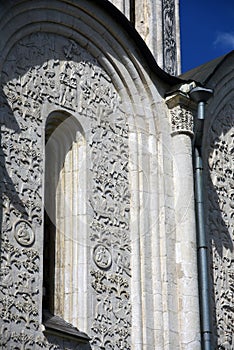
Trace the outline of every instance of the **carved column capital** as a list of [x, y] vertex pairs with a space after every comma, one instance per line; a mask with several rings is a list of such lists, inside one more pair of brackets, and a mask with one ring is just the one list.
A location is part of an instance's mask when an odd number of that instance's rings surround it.
[[192, 138], [193, 134], [193, 116], [192, 112], [188, 110], [183, 106], [177, 106], [170, 110], [171, 124], [171, 134], [172, 136], [178, 134], [187, 134], [191, 136]]
[[193, 113], [194, 109], [194, 105], [187, 95], [180, 92], [179, 92], [167, 98], [166, 101], [167, 104], [169, 109], [171, 126], [171, 135], [173, 136], [179, 134], [186, 134], [192, 137], [193, 137], [194, 133], [193, 128], [194, 130], [194, 117]]

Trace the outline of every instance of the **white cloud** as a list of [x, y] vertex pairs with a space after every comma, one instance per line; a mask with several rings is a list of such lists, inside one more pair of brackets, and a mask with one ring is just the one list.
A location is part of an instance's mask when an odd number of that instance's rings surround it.
[[217, 47], [224, 47], [230, 50], [234, 49], [234, 33], [223, 32], [219, 32], [217, 35], [216, 40], [214, 42], [214, 46]]

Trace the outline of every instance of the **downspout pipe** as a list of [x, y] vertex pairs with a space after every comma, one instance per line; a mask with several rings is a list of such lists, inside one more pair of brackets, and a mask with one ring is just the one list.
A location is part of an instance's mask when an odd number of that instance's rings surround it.
[[208, 255], [208, 247], [205, 229], [204, 210], [203, 178], [203, 169], [202, 148], [203, 132], [205, 116], [205, 104], [214, 92], [210, 89], [199, 87], [195, 87], [190, 92], [191, 99], [197, 102], [197, 116], [195, 120], [195, 124], [193, 148], [194, 172], [196, 217], [197, 233], [198, 266], [199, 290], [200, 305], [201, 325], [201, 334], [202, 350], [212, 350], [212, 333], [211, 320], [210, 303], [209, 280]]

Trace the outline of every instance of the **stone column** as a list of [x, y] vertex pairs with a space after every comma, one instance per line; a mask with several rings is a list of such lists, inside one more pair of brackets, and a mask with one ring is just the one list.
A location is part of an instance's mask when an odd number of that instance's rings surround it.
[[175, 226], [176, 234], [176, 262], [178, 293], [178, 308], [180, 343], [181, 349], [191, 350], [200, 349], [200, 332], [199, 309], [198, 277], [197, 270], [196, 228], [195, 216], [194, 197], [193, 169], [192, 158], [192, 148], [191, 139], [193, 135], [193, 123], [192, 104], [187, 95], [180, 91], [167, 98], [167, 104], [169, 108], [171, 121], [171, 133], [173, 140], [173, 151], [175, 204], [175, 218], [176, 222]]

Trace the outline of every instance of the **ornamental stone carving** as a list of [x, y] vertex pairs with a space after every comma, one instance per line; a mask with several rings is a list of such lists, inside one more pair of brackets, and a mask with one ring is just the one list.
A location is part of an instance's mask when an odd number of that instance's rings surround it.
[[93, 218], [90, 224], [91, 234], [91, 241], [94, 246], [93, 258], [95, 264], [91, 272], [92, 278], [91, 283], [97, 299], [94, 322], [92, 328], [94, 335], [92, 343], [94, 349], [106, 348], [121, 349], [130, 349], [131, 307], [129, 302], [130, 294], [130, 255], [129, 222], [130, 196], [128, 186], [128, 127], [126, 117], [120, 108], [115, 110], [107, 108], [103, 108], [98, 115], [98, 123], [92, 130], [91, 151], [93, 182], [92, 198], [90, 196], [90, 205], [93, 211]]
[[107, 269], [111, 266], [112, 260], [111, 255], [107, 247], [104, 247], [106, 246], [98, 244], [94, 249], [93, 253], [93, 257], [94, 261], [99, 268], [102, 269]]
[[171, 133], [172, 135], [181, 134], [187, 134], [193, 136], [193, 116], [192, 112], [183, 106], [179, 105], [170, 110], [171, 120]]
[[234, 193], [234, 166], [233, 162], [234, 122], [234, 105], [229, 103], [214, 120], [209, 130], [208, 137], [208, 146], [206, 151], [208, 162], [206, 172], [206, 188], [208, 189], [207, 200], [207, 229], [210, 239], [210, 243], [212, 274], [212, 279], [214, 287], [213, 303], [214, 307], [214, 328], [217, 332], [217, 348], [222, 349], [232, 349], [234, 345], [234, 329], [233, 325], [234, 315], [234, 273], [233, 266], [234, 256], [233, 252], [234, 242], [234, 238], [233, 234], [234, 230], [234, 207], [233, 203]]
[[163, 67], [165, 71], [172, 75], [176, 75], [177, 73], [177, 59], [176, 34], [175, 11], [175, 1], [173, 0], [162, 0], [162, 5], [163, 27], [163, 49], [164, 65]]
[[179, 134], [186, 134], [192, 137], [194, 133], [194, 112], [196, 109], [196, 105], [188, 98], [188, 93], [191, 88], [192, 84], [183, 84], [173, 93], [166, 97], [166, 103], [169, 109], [169, 114], [171, 129], [171, 135], [173, 136]]
[[112, 349], [130, 349], [131, 320], [130, 289], [130, 278], [131, 274], [130, 257], [129, 220], [130, 200], [128, 180], [128, 126], [126, 116], [121, 107], [121, 102], [110, 78], [93, 57], [83, 49], [73, 40], [66, 39], [61, 36], [48, 33], [36, 33], [25, 37], [12, 48], [3, 67], [1, 99], [2, 136], [1, 188], [3, 195], [3, 232], [1, 245], [2, 275], [0, 293], [2, 308], [1, 327], [2, 345], [31, 347], [37, 349], [54, 349], [60, 347], [49, 343], [42, 333], [40, 322], [41, 317], [39, 307], [42, 299], [41, 288], [42, 264], [43, 208], [42, 204], [43, 198], [43, 125], [45, 117], [42, 113], [42, 106], [50, 106], [54, 109], [77, 113], [87, 122], [87, 153], [90, 158], [87, 177], [89, 181], [88, 186], [92, 189], [87, 202], [91, 207], [89, 241], [89, 248], [93, 255], [89, 268], [89, 296], [94, 304], [95, 313], [91, 327], [93, 349], [107, 348], [111, 345]]
[[23, 246], [29, 246], [33, 244], [35, 239], [34, 233], [31, 226], [28, 222], [24, 220], [19, 220], [21, 221], [17, 222], [14, 229], [15, 233], [15, 237], [18, 243]]

